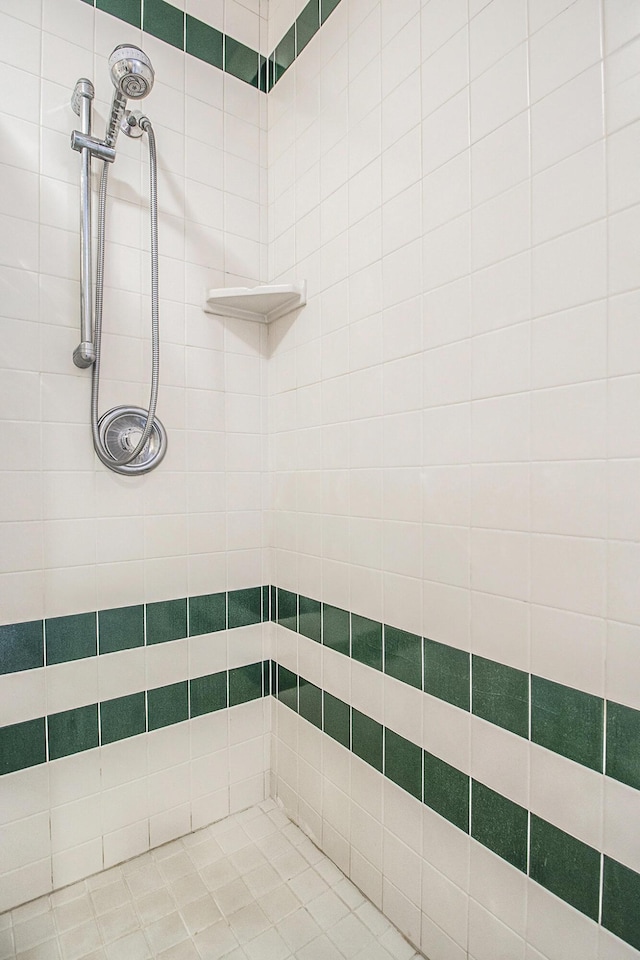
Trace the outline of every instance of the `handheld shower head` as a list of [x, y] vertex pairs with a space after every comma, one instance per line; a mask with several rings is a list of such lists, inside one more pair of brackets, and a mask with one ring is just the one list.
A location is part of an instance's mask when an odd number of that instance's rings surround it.
[[112, 81], [115, 87], [110, 116], [108, 120], [105, 141], [108, 146], [114, 147], [122, 119], [124, 115], [127, 99], [141, 99], [151, 91], [154, 80], [154, 71], [148, 56], [137, 46], [122, 44], [115, 48], [108, 61]]
[[151, 91], [154, 80], [154, 71], [149, 59], [141, 49], [133, 45], [122, 44], [115, 48], [108, 61], [112, 81], [117, 92], [127, 99], [140, 99], [146, 96]]

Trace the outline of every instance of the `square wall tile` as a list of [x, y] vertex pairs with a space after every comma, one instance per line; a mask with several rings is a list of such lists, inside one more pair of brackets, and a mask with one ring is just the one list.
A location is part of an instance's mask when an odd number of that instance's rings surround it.
[[44, 643], [43, 620], [34, 621], [0, 626], [0, 674], [22, 671], [44, 666]]
[[148, 716], [148, 730], [150, 731], [186, 720], [188, 716], [188, 681], [182, 681], [174, 684], [152, 689], [147, 692]]
[[318, 0], [309, 0], [296, 20], [296, 56], [300, 53], [319, 29], [319, 7]]
[[260, 623], [262, 619], [262, 592], [260, 587], [232, 591], [228, 592], [228, 629]]
[[329, 16], [338, 5], [341, 0], [321, 0], [321, 23], [323, 24]]
[[417, 799], [422, 800], [422, 749], [389, 729], [385, 727], [385, 738], [384, 775]]
[[145, 0], [143, 30], [181, 50], [184, 50], [184, 12], [163, 0]]
[[470, 707], [470, 656], [468, 652], [424, 638], [424, 691], [430, 694], [468, 711]]
[[323, 694], [323, 704], [324, 714], [323, 718], [324, 732], [349, 750], [350, 744], [350, 708], [348, 704], [324, 691]]
[[604, 861], [604, 885], [601, 923], [604, 927], [636, 949], [640, 951], [640, 912], [637, 907], [640, 902], [640, 875], [621, 864], [605, 856]]
[[599, 906], [600, 866], [600, 853], [594, 849], [532, 814], [531, 819], [530, 858], [529, 874], [531, 878], [584, 914], [597, 921]]
[[229, 671], [229, 703], [230, 707], [262, 697], [262, 662], [234, 668]]
[[97, 9], [104, 11], [137, 28], [141, 28], [142, 8], [142, 0], [96, 0], [96, 5]]
[[297, 605], [298, 598], [296, 594], [286, 590], [277, 588], [277, 622], [282, 626], [294, 631], [298, 630]]
[[351, 656], [360, 662], [377, 670], [381, 671], [383, 662], [382, 649], [382, 624], [359, 615], [351, 614]]
[[189, 636], [197, 636], [226, 629], [226, 593], [221, 593], [189, 597]]
[[224, 68], [226, 72], [257, 88], [259, 84], [259, 61], [257, 52], [228, 36], [224, 37]]
[[190, 679], [190, 714], [191, 718], [222, 709], [227, 708], [227, 671], [217, 673]]
[[607, 710], [606, 774], [611, 777], [639, 790], [640, 790], [640, 711], [628, 707], [608, 700]]
[[301, 677], [299, 679], [299, 712], [301, 716], [321, 730], [322, 728], [322, 690], [311, 682]]
[[384, 630], [384, 669], [385, 673], [397, 679], [410, 684], [418, 689], [422, 689], [422, 641], [419, 636], [385, 625]]
[[603, 771], [604, 704], [601, 698], [574, 689], [533, 675], [531, 681], [531, 737], [532, 741], [599, 772]]
[[348, 611], [323, 603], [323, 644], [340, 653], [349, 656], [350, 652], [350, 638], [349, 615]]
[[144, 605], [136, 605], [99, 611], [98, 616], [99, 652], [103, 654], [144, 646]]
[[186, 13], [185, 49], [187, 53], [216, 67], [223, 69], [223, 34], [218, 30]]
[[0, 776], [5, 774], [46, 762], [45, 718], [43, 717], [12, 725], [0, 727]]
[[529, 675], [524, 672], [485, 658], [474, 655], [472, 659], [472, 710], [473, 714], [502, 727], [525, 738], [529, 737]]
[[187, 634], [187, 599], [179, 599], [168, 601], [162, 601], [146, 605], [146, 640], [149, 645], [185, 638]]
[[424, 757], [424, 803], [440, 815], [465, 832], [469, 834], [469, 804], [470, 782], [469, 776], [425, 750]]
[[322, 605], [319, 601], [299, 595], [299, 624], [298, 629], [301, 634], [319, 643], [321, 642], [322, 632], [322, 618], [321, 609]]
[[97, 703], [51, 715], [47, 717], [49, 753], [49, 759], [53, 760], [94, 748], [98, 746], [98, 708]]
[[90, 657], [97, 655], [97, 641], [96, 614], [92, 612], [49, 619], [45, 620], [45, 638], [46, 660], [47, 665], [55, 664]]
[[382, 725], [352, 707], [352, 749], [355, 754], [379, 772], [383, 772], [383, 748], [384, 730]]
[[280, 701], [294, 711], [298, 713], [298, 679], [296, 674], [277, 664], [277, 696]]
[[472, 784], [471, 824], [471, 835], [476, 840], [521, 871], [527, 873], [527, 863], [528, 811], [473, 779]]
[[145, 692], [140, 692], [135, 694], [101, 702], [100, 708], [101, 742], [104, 745], [146, 732], [146, 715]]

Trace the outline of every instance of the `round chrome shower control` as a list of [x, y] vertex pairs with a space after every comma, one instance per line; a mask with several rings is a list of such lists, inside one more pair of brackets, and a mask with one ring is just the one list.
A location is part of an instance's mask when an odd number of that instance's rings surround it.
[[[102, 443], [116, 464], [135, 449], [141, 438], [147, 421], [148, 411], [142, 408], [119, 406], [104, 413], [97, 424]], [[118, 466], [118, 472], [125, 474], [138, 475], [149, 471], [158, 465], [164, 457], [167, 447], [167, 439], [166, 432], [161, 422], [156, 417], [148, 440], [139, 455], [132, 462]]]

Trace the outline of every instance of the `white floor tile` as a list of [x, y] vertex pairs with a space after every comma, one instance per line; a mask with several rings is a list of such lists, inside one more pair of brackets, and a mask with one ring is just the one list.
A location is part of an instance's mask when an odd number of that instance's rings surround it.
[[174, 840], [128, 862], [0, 915], [0, 960], [412, 960], [416, 955], [412, 947], [325, 855], [269, 800], [181, 839]]

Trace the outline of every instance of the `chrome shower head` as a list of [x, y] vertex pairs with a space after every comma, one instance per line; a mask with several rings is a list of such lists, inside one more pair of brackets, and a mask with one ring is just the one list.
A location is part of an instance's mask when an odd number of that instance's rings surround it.
[[115, 48], [108, 61], [112, 81], [117, 93], [127, 99], [140, 99], [146, 96], [151, 90], [154, 80], [154, 71], [150, 61], [146, 54], [138, 47], [126, 44], [122, 44]]

